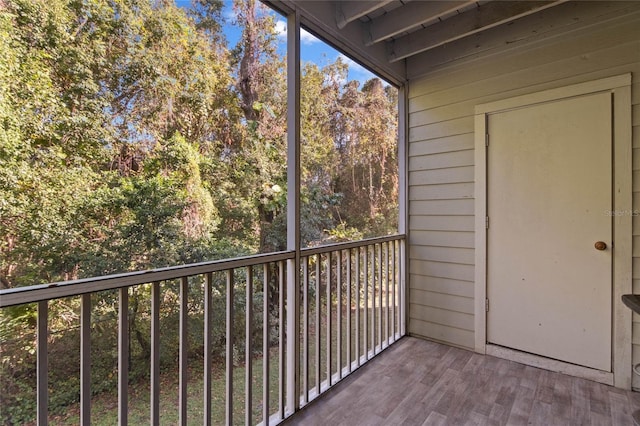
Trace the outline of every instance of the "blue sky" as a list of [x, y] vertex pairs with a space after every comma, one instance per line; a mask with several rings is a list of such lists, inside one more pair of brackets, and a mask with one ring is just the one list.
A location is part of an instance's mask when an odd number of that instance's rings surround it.
[[[301, 60], [313, 62], [321, 66], [334, 62], [338, 57], [342, 57], [343, 61], [348, 65], [349, 70], [348, 80], [357, 80], [362, 83], [371, 78], [376, 76], [363, 67], [306, 31], [302, 30], [301, 35]], [[232, 0], [225, 0], [223, 14], [226, 23], [223, 28], [226, 37], [229, 42], [230, 47], [235, 46], [240, 36], [240, 28], [233, 25], [235, 16], [232, 6]], [[274, 11], [272, 11], [276, 21], [276, 30], [278, 31], [281, 47], [281, 54], [286, 53], [286, 22], [285, 18]], [[175, 0], [176, 4], [182, 7], [189, 7], [192, 1], [188, 0]]]
[[[375, 77], [375, 75], [345, 55], [341, 53], [303, 29], [301, 31], [301, 61], [306, 61], [313, 62], [321, 66], [334, 62], [339, 56], [348, 66], [348, 80], [354, 79], [363, 82], [371, 78]], [[286, 22], [281, 16], [276, 23], [276, 29], [280, 35], [280, 38], [285, 42], [286, 36]]]

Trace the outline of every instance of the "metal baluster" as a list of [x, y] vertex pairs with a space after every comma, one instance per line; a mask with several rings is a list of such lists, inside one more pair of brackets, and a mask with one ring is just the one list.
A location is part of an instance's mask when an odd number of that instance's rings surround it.
[[356, 357], [355, 358], [357, 367], [361, 366], [360, 365], [360, 344], [361, 340], [360, 313], [361, 309], [360, 290], [361, 277], [360, 274], [361, 252], [360, 247], [357, 247], [355, 257], [356, 262], [355, 265], [355, 296], [356, 300], [355, 302], [356, 310], [355, 312], [356, 316], [355, 321], [356, 325], [355, 332], [356, 335], [355, 346]]
[[321, 320], [320, 316], [321, 310], [320, 292], [321, 286], [321, 255], [317, 253], [316, 257], [315, 292], [316, 299], [315, 316], [315, 343], [316, 361], [315, 365], [316, 375], [316, 397], [321, 393], [321, 358], [320, 354], [321, 350]]
[[380, 243], [377, 250], [378, 256], [377, 262], [378, 270], [378, 281], [377, 279], [378, 287], [377, 291], [378, 307], [378, 315], [377, 334], [378, 350], [375, 352], [378, 353], [382, 349], [383, 333], [383, 296], [382, 292], [383, 288], [383, 250], [382, 243]]
[[150, 374], [151, 386], [151, 397], [150, 412], [151, 424], [155, 426], [159, 425], [160, 405], [160, 381], [159, 377], [160, 365], [160, 323], [159, 319], [160, 315], [160, 283], [155, 281], [152, 285], [151, 316], [151, 370]]
[[204, 412], [203, 425], [211, 426], [212, 406], [212, 358], [211, 354], [212, 346], [212, 324], [213, 298], [213, 274], [208, 272], [205, 276], [204, 313], [204, 383], [203, 410]]
[[118, 420], [119, 425], [128, 425], [128, 402], [129, 360], [129, 287], [119, 288], [119, 323], [118, 344], [119, 348], [118, 355]]
[[326, 295], [327, 315], [326, 324], [327, 328], [326, 335], [326, 359], [327, 385], [332, 386], [332, 341], [331, 343], [332, 335], [332, 321], [331, 316], [332, 312], [331, 305], [331, 286], [332, 276], [331, 272], [332, 264], [331, 266], [332, 259], [331, 252], [327, 252], [327, 263], [326, 286]]
[[390, 255], [389, 242], [385, 242], [385, 296], [386, 304], [385, 302], [386, 312], [386, 324], [385, 322], [386, 330], [386, 336], [387, 346], [389, 346], [391, 342], [390, 325], [390, 307], [389, 303], [390, 301], [389, 292], [390, 288], [389, 284], [390, 264]]
[[377, 258], [377, 252], [376, 247], [377, 247], [374, 243], [371, 247], [372, 252], [371, 265], [371, 284], [372, 282], [371, 290], [372, 292], [371, 297], [371, 301], [372, 305], [371, 312], [372, 319], [371, 320], [371, 327], [372, 350], [372, 354], [376, 354], [377, 338], [377, 332], [376, 303], [377, 298], [376, 295], [376, 276], [377, 270], [376, 266]]
[[180, 297], [179, 295], [180, 305], [179, 332], [179, 419], [179, 423], [184, 426], [187, 424], [187, 393], [188, 343], [188, 312], [187, 308], [188, 290], [188, 277], [182, 277], [180, 285]]
[[342, 250], [337, 250], [336, 269], [336, 285], [337, 305], [336, 309], [337, 313], [336, 328], [337, 326], [336, 355], [337, 359], [336, 360], [338, 381], [342, 379], [342, 314], [341, 310], [342, 306], [342, 293], [341, 289], [342, 285], [342, 278], [341, 274], [342, 270]]
[[269, 285], [269, 264], [265, 263], [263, 266], [263, 426], [269, 426], [269, 413], [270, 415], [269, 400], [269, 333], [270, 329], [269, 324], [269, 299], [268, 295]]
[[351, 260], [352, 254], [352, 249], [348, 249], [347, 252], [346, 290], [347, 292], [346, 296], [347, 302], [346, 301], [347, 312], [346, 337], [347, 343], [346, 350], [347, 366], [347, 370], [350, 374], [352, 370], [352, 350], [351, 352], [352, 340], [351, 328], [352, 320], [351, 322], [352, 317], [351, 313], [352, 307], [352, 296], [351, 292], [352, 280], [352, 276], [351, 272], [352, 264]]
[[91, 421], [91, 415], [90, 411], [91, 407], [91, 342], [90, 338], [91, 334], [91, 293], [81, 295], [81, 315], [80, 320], [81, 324], [80, 347], [80, 374], [81, 378], [80, 387], [80, 421], [81, 425], [89, 425]]
[[252, 334], [253, 332], [253, 272], [251, 266], [247, 266], [246, 278], [245, 313], [245, 399], [245, 425], [252, 425], [252, 400], [253, 396], [252, 392], [253, 364], [252, 366], [253, 344]]
[[396, 317], [397, 313], [396, 300], [396, 293], [397, 289], [396, 284], [397, 284], [396, 277], [396, 242], [395, 239], [392, 243], [392, 328], [393, 337], [392, 335], [392, 341], [396, 341]]
[[303, 393], [303, 403], [306, 404], [309, 400], [309, 291], [308, 293], [309, 285], [309, 273], [308, 269], [309, 265], [309, 260], [307, 256], [302, 260], [303, 272], [303, 322], [304, 334], [303, 357], [302, 367], [303, 369], [302, 377]]
[[284, 331], [285, 323], [285, 308], [284, 265], [284, 261], [278, 262], [279, 282], [279, 417], [282, 421], [284, 419], [285, 401], [285, 385], [286, 387], [285, 378], [285, 329]]
[[226, 275], [226, 366], [225, 370], [226, 380], [226, 393], [225, 416], [227, 425], [233, 425], [233, 420], [233, 353], [234, 341], [233, 337], [234, 299], [234, 280], [233, 278], [234, 270], [229, 268]]
[[404, 336], [406, 328], [405, 309], [405, 303], [406, 303], [404, 271], [406, 263], [405, 239], [400, 241], [399, 275], [400, 279], [398, 284], [399, 286], [399, 293], [400, 297], [399, 306], [399, 314], [400, 336]]
[[48, 301], [38, 301], [37, 320], [37, 422], [39, 426], [44, 426], [48, 425]]
[[364, 267], [363, 276], [364, 281], [363, 284], [364, 286], [363, 299], [364, 304], [363, 317], [364, 315], [363, 322], [364, 353], [365, 361], [369, 359], [369, 311], [368, 296], [369, 290], [368, 257], [369, 247], [365, 245], [363, 255], [363, 269]]

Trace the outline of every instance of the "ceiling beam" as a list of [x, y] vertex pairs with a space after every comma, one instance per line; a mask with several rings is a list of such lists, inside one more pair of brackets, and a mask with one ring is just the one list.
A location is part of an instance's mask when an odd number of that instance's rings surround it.
[[[540, 51], [553, 52], [554, 60], [563, 60], [572, 57], [576, 60], [582, 54], [593, 51], [594, 47], [583, 47], [567, 51], [567, 46], [572, 43], [561, 41], [567, 34], [571, 34], [570, 40], [579, 37], [606, 41], [607, 45], [616, 46], [626, 40], [627, 30], [637, 34], [639, 28], [633, 26], [640, 15], [640, 1], [570, 1], [559, 6], [522, 19], [516, 24], [493, 28], [478, 34], [406, 59], [407, 79], [416, 79], [436, 70], [455, 69], [459, 66], [465, 66], [483, 57], [491, 57], [498, 61], [509, 55], [514, 58], [508, 63], [519, 62], [518, 69], [539, 66], [538, 55]], [[555, 40], [554, 49], [544, 48], [543, 40]], [[483, 75], [478, 75], [478, 79], [486, 78], [490, 74], [484, 74], [478, 70]], [[583, 54], [582, 59], [588, 57]]]
[[365, 44], [368, 46], [394, 36], [417, 26], [435, 21], [444, 16], [475, 3], [478, 0], [463, 0], [459, 1], [420, 1], [410, 2], [379, 17], [374, 19], [366, 24]]
[[569, 0], [556, 0], [554, 1], [497, 1], [478, 6], [477, 8], [437, 23], [398, 39], [389, 43], [388, 61], [394, 62], [468, 36], [538, 12], [563, 3]]
[[371, 0], [367, 1], [336, 1], [336, 24], [339, 29], [343, 29], [348, 24], [392, 2], [397, 0], [376, 0], [374, 1]]

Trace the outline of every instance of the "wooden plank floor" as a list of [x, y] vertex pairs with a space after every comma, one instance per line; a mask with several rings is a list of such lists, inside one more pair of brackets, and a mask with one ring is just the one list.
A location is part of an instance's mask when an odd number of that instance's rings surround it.
[[633, 425], [632, 412], [640, 407], [640, 393], [625, 391], [587, 380], [556, 373], [415, 338], [405, 337], [287, 421], [287, 425], [551, 425]]

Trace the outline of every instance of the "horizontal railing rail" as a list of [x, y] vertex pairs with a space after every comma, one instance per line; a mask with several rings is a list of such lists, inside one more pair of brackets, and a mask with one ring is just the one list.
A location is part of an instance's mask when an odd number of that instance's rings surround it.
[[404, 239], [402, 234], [395, 234], [387, 236], [369, 238], [355, 241], [334, 243], [330, 244], [324, 244], [320, 246], [301, 249], [301, 256], [311, 256], [317, 254], [327, 253], [332, 251], [345, 250], [364, 246], [390, 242]]
[[[200, 345], [195, 351], [203, 356], [203, 390], [202, 409], [204, 424], [210, 424], [215, 411], [218, 420], [230, 424], [277, 424], [296, 411], [298, 407], [287, 407], [287, 389], [299, 389], [297, 406], [304, 406], [398, 339], [404, 335], [405, 299], [404, 280], [404, 234], [301, 249], [297, 257], [295, 250], [257, 255], [4, 290], [0, 291], [0, 308], [29, 304], [37, 306], [37, 322], [35, 326], [37, 419], [38, 424], [47, 424], [51, 388], [49, 348], [52, 343], [50, 310], [55, 299], [75, 300], [79, 310], [79, 327], [69, 328], [79, 335], [79, 367], [80, 424], [91, 423], [92, 377], [92, 336], [96, 322], [95, 313], [96, 301], [111, 293], [117, 320], [117, 354], [118, 424], [128, 424], [132, 334], [131, 329], [133, 298], [141, 288], [148, 299], [149, 381], [149, 418], [151, 425], [160, 423], [160, 342], [167, 338], [164, 324], [172, 320], [161, 312], [163, 308], [176, 312], [178, 385], [178, 424], [186, 424], [189, 415], [187, 401], [190, 365], [194, 344]], [[215, 365], [212, 356], [213, 345], [223, 345], [221, 362], [224, 373], [224, 395], [217, 395], [225, 407], [214, 407], [212, 393]], [[288, 355], [286, 330], [292, 320], [301, 334], [294, 358]], [[192, 342], [194, 305], [198, 306], [197, 319], [202, 335], [202, 342]], [[294, 287], [288, 280], [298, 274], [300, 284], [298, 297], [289, 298], [288, 294]], [[214, 341], [215, 327], [222, 327], [224, 340]], [[216, 324], [212, 317], [216, 311], [218, 316], [225, 325]], [[238, 398], [238, 381], [244, 382], [244, 390]], [[291, 359], [297, 360], [297, 369], [292, 367]], [[288, 386], [293, 379], [298, 385]]]
[[294, 258], [296, 252], [290, 251], [285, 251], [219, 260], [140, 271], [129, 272], [98, 277], [88, 278], [13, 288], [0, 290], [0, 308], [17, 305], [74, 296], [101, 291], [109, 290], [161, 281], [176, 279], [186, 276], [192, 276], [240, 268], [253, 265], [257, 265], [268, 262], [275, 262]]

